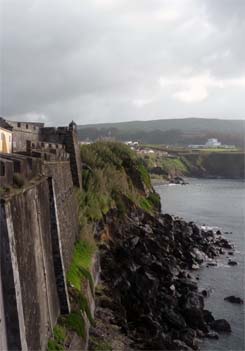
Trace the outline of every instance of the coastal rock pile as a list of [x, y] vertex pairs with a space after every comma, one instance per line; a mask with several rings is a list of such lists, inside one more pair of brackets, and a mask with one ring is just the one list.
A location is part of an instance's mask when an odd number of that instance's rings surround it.
[[[107, 288], [107, 297], [119, 325], [123, 331], [132, 341], [131, 348], [136, 349], [177, 350], [198, 350], [198, 338], [205, 336], [218, 338], [218, 334], [214, 332], [230, 332], [231, 328], [228, 322], [224, 320], [215, 320], [211, 312], [204, 308], [204, 299], [203, 294], [199, 293], [196, 279], [191, 276], [191, 271], [199, 268], [201, 264], [207, 260], [212, 260], [226, 249], [232, 249], [231, 244], [219, 234], [209, 231], [202, 230], [192, 222], [188, 223], [181, 219], [177, 219], [167, 214], [154, 217], [139, 209], [132, 209], [127, 218], [119, 220], [117, 213], [112, 211], [105, 220], [105, 224], [108, 234], [100, 246], [102, 272], [101, 277], [103, 283]], [[99, 233], [103, 232], [101, 227]]]

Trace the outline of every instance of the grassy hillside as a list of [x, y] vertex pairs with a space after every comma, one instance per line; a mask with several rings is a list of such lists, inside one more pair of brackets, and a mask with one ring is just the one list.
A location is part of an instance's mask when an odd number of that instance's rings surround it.
[[187, 165], [191, 174], [195, 176], [214, 177], [218, 177], [236, 179], [244, 179], [245, 167], [245, 154], [241, 152], [232, 153], [232, 152], [203, 152], [198, 155], [187, 155], [183, 158], [183, 162]]
[[79, 126], [79, 129], [89, 128], [106, 129], [116, 128], [119, 130], [134, 132], [137, 131], [147, 132], [157, 130], [163, 131], [172, 130], [180, 130], [184, 132], [203, 131], [208, 131], [210, 130], [222, 132], [239, 132], [244, 126], [244, 120], [236, 120], [197, 118], [186, 118], [180, 119], [164, 119], [145, 121], [136, 121], [115, 123], [111, 123], [83, 125]]
[[196, 144], [202, 144], [206, 142], [208, 138], [217, 138], [224, 144], [228, 144], [240, 146], [244, 146], [245, 124], [245, 120], [223, 120], [215, 119], [193, 118], [188, 118], [184, 119], [171, 119], [147, 121], [137, 121], [117, 123], [100, 124], [79, 126], [78, 134], [81, 140], [87, 139], [94, 140], [106, 137], [112, 137], [118, 140], [137, 140], [143, 143], [156, 144], [181, 145]]
[[180, 176], [203, 177], [215, 177], [235, 179], [244, 179], [245, 167], [245, 154], [242, 152], [226, 152], [228, 151], [216, 152], [204, 151], [197, 153], [188, 153], [177, 155], [174, 157], [169, 158], [156, 155], [158, 154], [143, 155], [142, 158], [145, 165], [153, 175], [160, 175], [164, 177], [179, 175]]

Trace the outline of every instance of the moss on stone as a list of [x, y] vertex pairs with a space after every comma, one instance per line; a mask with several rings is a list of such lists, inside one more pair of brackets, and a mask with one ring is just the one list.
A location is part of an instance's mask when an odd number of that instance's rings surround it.
[[80, 240], [75, 246], [72, 262], [69, 270], [67, 274], [67, 278], [68, 284], [69, 284], [73, 287], [74, 287], [79, 291], [81, 291], [82, 281], [83, 283], [84, 279], [88, 279], [90, 283], [91, 286], [92, 282], [92, 278], [90, 273], [89, 270], [91, 266], [92, 262], [92, 258], [95, 251], [95, 248], [91, 244], [86, 241], [85, 241]]
[[67, 335], [67, 333], [66, 328], [58, 324], [54, 327], [53, 332], [53, 337], [49, 339], [48, 344], [48, 351], [62, 351], [66, 348], [64, 348], [65, 342]]
[[99, 337], [90, 337], [90, 345], [93, 351], [112, 351], [112, 346], [110, 342], [106, 341]]
[[83, 338], [85, 338], [85, 324], [84, 319], [82, 315], [81, 311], [73, 311], [75, 312], [71, 312], [68, 316], [67, 315], [64, 321], [65, 326], [70, 330], [74, 331], [79, 336]]
[[151, 187], [151, 181], [150, 176], [147, 170], [143, 164], [139, 161], [138, 160], [138, 164], [137, 168], [140, 173], [141, 179], [144, 184], [145, 184], [148, 189], [152, 188]]

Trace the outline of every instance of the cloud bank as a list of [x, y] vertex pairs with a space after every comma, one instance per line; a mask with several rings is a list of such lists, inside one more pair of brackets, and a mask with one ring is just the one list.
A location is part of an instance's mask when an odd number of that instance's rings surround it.
[[55, 125], [68, 123], [72, 118], [81, 124], [98, 122], [182, 117], [245, 118], [244, 96], [245, 92], [245, 0], [239, 0], [82, 0], [21, 0], [1, 0], [0, 6], [1, 14], [1, 78], [0, 85], [1, 91], [0, 114], [9, 118], [42, 121]]

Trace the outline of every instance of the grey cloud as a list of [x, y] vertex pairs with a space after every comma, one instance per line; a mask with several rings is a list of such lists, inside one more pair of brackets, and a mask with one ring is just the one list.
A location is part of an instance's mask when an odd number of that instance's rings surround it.
[[[22, 0], [3, 0], [1, 4], [3, 20], [0, 28], [2, 32], [1, 47], [2, 52], [1, 71], [1, 114], [13, 118], [38, 118], [46, 120], [50, 124], [67, 123], [72, 117], [79, 123], [172, 117], [198, 116], [209, 117], [242, 118], [245, 114], [243, 99], [245, 87], [241, 78], [245, 76], [245, 51], [243, 43], [245, 32], [245, 25], [242, 19], [245, 15], [245, 2], [241, 0], [141, 0], [135, 1], [123, 0], [75, 0], [71, 3], [67, 0]], [[201, 90], [198, 97], [193, 96], [189, 103], [176, 99], [178, 90], [192, 92], [197, 88]], [[163, 76], [170, 82], [168, 87], [161, 87], [158, 80]], [[170, 81], [181, 81], [181, 88]]]

